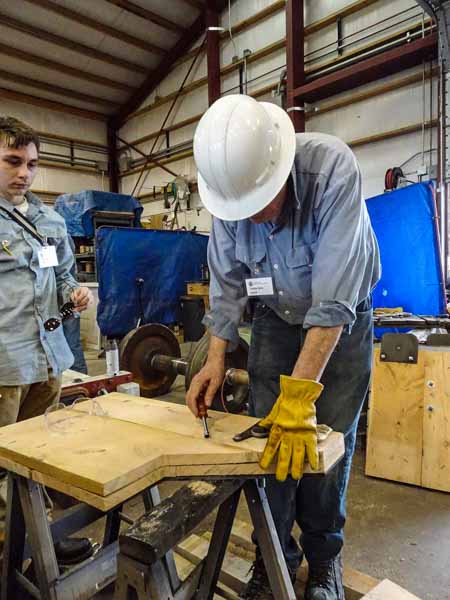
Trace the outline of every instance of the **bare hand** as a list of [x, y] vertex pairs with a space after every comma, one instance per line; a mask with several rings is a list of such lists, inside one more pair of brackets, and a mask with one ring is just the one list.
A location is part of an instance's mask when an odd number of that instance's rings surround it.
[[225, 374], [225, 367], [223, 361], [216, 361], [208, 361], [192, 380], [186, 396], [186, 402], [192, 413], [196, 416], [198, 416], [197, 400], [199, 395], [202, 390], [206, 390], [205, 395], [205, 403], [207, 407], [211, 406], [215, 395], [220, 386], [222, 385]]
[[79, 313], [85, 311], [88, 307], [92, 305], [94, 301], [92, 293], [89, 288], [85, 287], [79, 287], [72, 292], [70, 298], [75, 305], [74, 310]]

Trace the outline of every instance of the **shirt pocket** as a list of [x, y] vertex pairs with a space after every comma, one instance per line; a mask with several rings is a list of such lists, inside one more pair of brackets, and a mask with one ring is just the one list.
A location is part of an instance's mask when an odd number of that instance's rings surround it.
[[61, 230], [53, 225], [44, 223], [39, 223], [35, 225], [37, 232], [46, 239], [48, 244], [58, 246], [61, 239]]
[[235, 255], [237, 260], [247, 266], [251, 273], [258, 273], [262, 272], [266, 258], [266, 249], [264, 245], [260, 244], [236, 244]]
[[290, 249], [286, 255], [286, 266], [288, 270], [288, 274], [293, 295], [300, 298], [309, 299], [312, 297], [312, 264], [314, 256], [314, 245], [301, 245]]

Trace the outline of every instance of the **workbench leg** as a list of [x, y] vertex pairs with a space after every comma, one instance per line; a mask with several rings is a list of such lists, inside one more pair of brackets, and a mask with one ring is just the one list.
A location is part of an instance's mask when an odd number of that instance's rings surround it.
[[258, 545], [262, 555], [274, 597], [278, 600], [295, 600], [296, 598], [273, 519], [264, 487], [258, 484], [256, 480], [248, 480], [244, 486], [244, 490], [253, 525], [254, 529], [257, 533]]
[[157, 561], [151, 565], [144, 565], [125, 556], [119, 554], [118, 559], [118, 567], [117, 578], [115, 588], [114, 600], [173, 600], [174, 596], [171, 587], [166, 571], [161, 561]]
[[25, 543], [25, 524], [19, 496], [16, 477], [9, 473], [8, 480], [6, 523], [5, 540], [3, 552], [2, 578], [1, 591], [1, 600], [10, 600], [14, 598], [20, 598], [20, 587], [17, 582], [16, 575], [16, 571], [22, 572], [22, 566]]
[[[170, 581], [171, 587], [173, 591], [177, 590], [181, 584], [178, 574], [174, 558], [173, 552], [169, 551], [162, 560], [163, 563], [167, 571]], [[143, 499], [146, 512], [148, 512], [162, 501], [161, 499], [158, 486], [154, 485], [143, 492]]]
[[41, 596], [41, 600], [55, 600], [52, 591], [53, 586], [60, 573], [56, 558], [52, 536], [47, 516], [43, 494], [42, 486], [36, 482], [19, 477], [17, 482], [26, 530], [28, 535], [33, 561], [34, 568], [37, 578]]
[[105, 527], [103, 542], [103, 548], [114, 542], [118, 540], [120, 529], [121, 523], [121, 519], [120, 514], [124, 505], [122, 504], [107, 513]]
[[210, 600], [213, 598], [229, 539], [240, 497], [241, 489], [239, 489], [224, 502], [220, 506], [216, 518], [208, 552], [202, 572], [200, 582], [195, 599], [198, 600]]

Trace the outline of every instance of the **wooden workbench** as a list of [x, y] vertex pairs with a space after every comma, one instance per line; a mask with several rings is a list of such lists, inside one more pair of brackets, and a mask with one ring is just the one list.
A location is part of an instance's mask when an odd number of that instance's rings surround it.
[[[233, 435], [246, 429], [258, 421], [249, 417], [210, 411], [208, 420], [211, 437], [204, 440], [201, 423], [192, 416], [186, 406], [116, 393], [112, 393], [97, 400], [97, 405], [106, 413], [103, 417], [92, 413], [92, 402], [77, 403], [74, 407], [51, 413], [47, 417], [41, 416], [0, 429], [0, 467], [60, 491], [102, 510], [107, 511], [152, 485], [166, 478], [189, 477], [263, 475], [259, 462], [266, 440], [251, 439], [238, 443], [232, 442]], [[344, 443], [342, 434], [333, 432], [327, 440], [319, 445], [320, 466], [318, 474], [327, 472], [343, 455]], [[311, 472], [309, 465], [305, 465], [305, 472]]]
[[[210, 438], [204, 439], [201, 423], [193, 417], [186, 406], [116, 393], [112, 393], [92, 401], [87, 401], [0, 429], [0, 465], [11, 473], [8, 494], [7, 522], [1, 593], [1, 600], [17, 598], [21, 587], [25, 587], [33, 596], [42, 600], [70, 600], [89, 597], [115, 579], [117, 570], [118, 539], [123, 503], [141, 492], [147, 509], [160, 501], [155, 484], [167, 478], [202, 479], [238, 479], [252, 497], [252, 509], [267, 533], [266, 546], [274, 561], [279, 562], [280, 549], [263, 488], [258, 490], [255, 480], [267, 474], [258, 467], [266, 440], [250, 439], [236, 444], [232, 439], [234, 435], [249, 428], [257, 419], [211, 411], [209, 420]], [[87, 560], [66, 573], [60, 573], [53, 544], [107, 514], [103, 546], [94, 559]], [[67, 516], [48, 524], [42, 485], [55, 489], [81, 501]], [[319, 447], [320, 469], [314, 472], [305, 464], [305, 472], [324, 474], [344, 455], [343, 434], [333, 432]], [[278, 585], [285, 590], [279, 598], [292, 599], [292, 588], [285, 566], [276, 569]], [[38, 587], [27, 579], [22, 572], [22, 563], [31, 549]], [[167, 568], [174, 582], [177, 578], [169, 554], [166, 558]], [[29, 550], [25, 544], [27, 534]]]

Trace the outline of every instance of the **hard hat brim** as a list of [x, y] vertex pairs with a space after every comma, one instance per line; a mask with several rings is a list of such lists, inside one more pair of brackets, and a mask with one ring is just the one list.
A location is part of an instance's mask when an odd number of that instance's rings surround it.
[[293, 124], [288, 114], [277, 105], [261, 101], [261, 105], [267, 111], [273, 122], [277, 122], [279, 126], [281, 139], [281, 149], [278, 163], [268, 180], [261, 185], [256, 186], [249, 192], [238, 198], [225, 198], [207, 185], [199, 171], [198, 175], [198, 191], [203, 204], [212, 215], [220, 219], [228, 221], [242, 220], [253, 216], [268, 206], [281, 190], [288, 178], [294, 162], [296, 147], [296, 136]]

